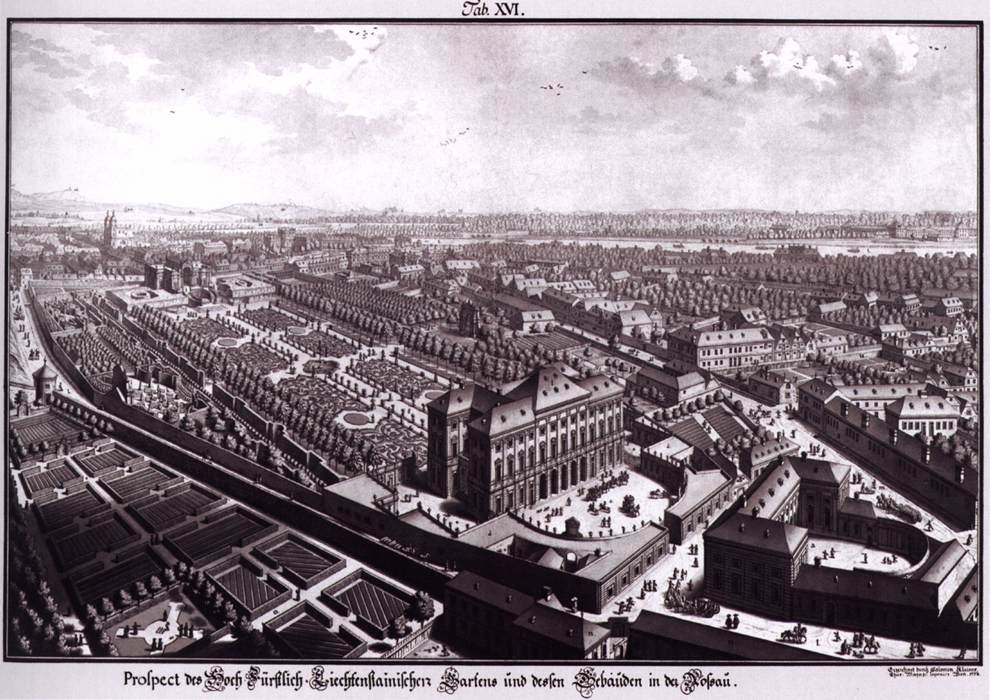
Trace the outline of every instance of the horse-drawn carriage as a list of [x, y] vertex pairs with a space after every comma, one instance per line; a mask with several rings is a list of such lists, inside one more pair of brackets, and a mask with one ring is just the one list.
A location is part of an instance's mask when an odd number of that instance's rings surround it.
[[790, 643], [804, 644], [807, 640], [807, 628], [798, 622], [794, 628], [782, 631], [779, 638], [780, 641]]

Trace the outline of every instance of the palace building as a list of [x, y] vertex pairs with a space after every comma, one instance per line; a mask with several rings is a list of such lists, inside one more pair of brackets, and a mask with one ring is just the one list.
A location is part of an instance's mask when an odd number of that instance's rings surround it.
[[428, 406], [430, 440], [428, 473], [431, 483], [442, 496], [452, 490], [478, 518], [487, 519], [516, 508], [530, 506], [592, 478], [622, 462], [622, 387], [608, 377], [599, 375], [580, 380], [566, 365], [551, 365], [537, 371], [521, 381], [505, 385], [496, 393], [471, 384], [444, 394]]

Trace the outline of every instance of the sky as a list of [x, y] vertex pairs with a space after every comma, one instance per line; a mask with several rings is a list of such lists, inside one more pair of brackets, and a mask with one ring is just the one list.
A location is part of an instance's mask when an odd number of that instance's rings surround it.
[[905, 26], [663, 25], [401, 25], [14, 23], [11, 38], [11, 183], [21, 193], [76, 189], [93, 201], [170, 204], [213, 209], [240, 202], [304, 204], [335, 209], [396, 207], [408, 211], [543, 211], [744, 208], [787, 210], [871, 209], [875, 210], [976, 209], [977, 200], [977, 36], [974, 28]]

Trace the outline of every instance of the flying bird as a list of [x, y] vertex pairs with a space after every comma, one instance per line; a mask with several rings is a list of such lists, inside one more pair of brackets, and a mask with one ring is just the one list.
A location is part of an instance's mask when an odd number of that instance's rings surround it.
[[588, 71], [583, 69], [582, 74], [588, 74]]
[[171, 115], [172, 114], [175, 114], [176, 113], [175, 110], [170, 110]]

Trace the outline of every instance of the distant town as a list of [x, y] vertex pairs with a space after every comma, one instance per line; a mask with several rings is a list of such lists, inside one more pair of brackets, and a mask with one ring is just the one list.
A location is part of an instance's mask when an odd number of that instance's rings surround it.
[[349, 213], [248, 205], [212, 212], [159, 213], [123, 206], [96, 212], [82, 199], [17, 195], [8, 235], [9, 586], [8, 651], [12, 656], [339, 659], [498, 659], [779, 660], [976, 659], [978, 638], [979, 390], [979, 272], [973, 212], [865, 213], [694, 212], [461, 214]]

